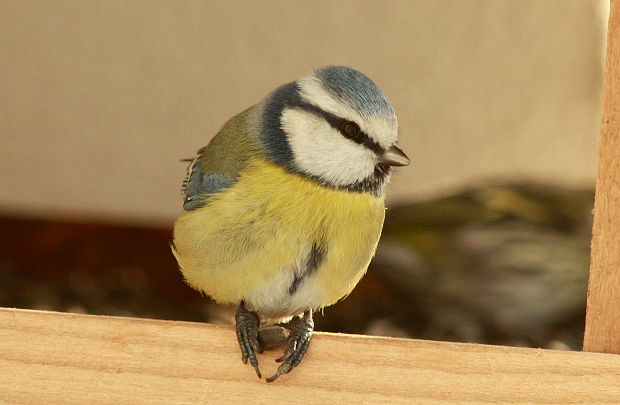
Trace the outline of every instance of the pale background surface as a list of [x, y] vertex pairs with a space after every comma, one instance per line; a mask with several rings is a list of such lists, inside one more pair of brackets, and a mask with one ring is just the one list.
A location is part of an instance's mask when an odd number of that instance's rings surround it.
[[399, 115], [402, 146], [413, 160], [412, 167], [399, 170], [389, 190], [391, 203], [441, 193], [479, 180], [493, 178], [523, 178], [549, 180], [571, 185], [592, 185], [595, 178], [607, 9], [605, 0], [424, 1], [374, 2], [342, 1], [297, 2], [55, 1], [14, 1], [0, 1], [0, 214], [103, 220], [169, 226], [180, 209], [179, 187], [186, 167], [177, 160], [194, 155], [229, 117], [261, 99], [269, 90], [325, 64], [346, 64], [365, 72], [385, 91]]

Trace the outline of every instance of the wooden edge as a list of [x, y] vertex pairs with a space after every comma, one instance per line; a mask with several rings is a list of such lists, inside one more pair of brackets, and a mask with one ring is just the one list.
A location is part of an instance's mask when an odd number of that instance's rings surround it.
[[599, 145], [599, 163], [597, 176], [589, 283], [588, 290], [586, 325], [584, 339], [584, 350], [611, 353], [620, 353], [620, 192], [620, 1], [613, 0], [610, 7], [603, 97], [601, 131]]
[[[271, 384], [257, 378], [251, 366], [242, 364], [233, 327], [207, 324], [72, 314], [15, 309], [0, 309], [0, 402], [5, 403], [157, 403], [244, 403], [340, 403], [439, 403], [446, 404], [477, 403], [620, 403], [620, 355], [559, 351], [323, 333], [315, 333], [307, 355], [298, 368]], [[269, 375], [275, 371], [279, 350], [258, 355], [263, 374]]]

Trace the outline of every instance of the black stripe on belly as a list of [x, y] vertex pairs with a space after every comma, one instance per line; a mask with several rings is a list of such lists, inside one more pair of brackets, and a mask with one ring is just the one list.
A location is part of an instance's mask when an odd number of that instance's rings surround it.
[[302, 281], [306, 276], [310, 275], [320, 266], [324, 259], [326, 252], [327, 248], [322, 244], [315, 242], [312, 246], [311, 250], [307, 259], [305, 269], [301, 274], [295, 274], [293, 281], [289, 289], [289, 294], [294, 294], [297, 290]]

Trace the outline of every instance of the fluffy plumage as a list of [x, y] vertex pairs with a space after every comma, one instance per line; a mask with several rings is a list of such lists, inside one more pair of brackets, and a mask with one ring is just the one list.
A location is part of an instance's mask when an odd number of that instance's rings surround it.
[[334, 303], [351, 292], [366, 270], [378, 242], [384, 218], [384, 188], [390, 176], [390, 166], [408, 164], [408, 159], [395, 145], [397, 138], [397, 118], [386, 97], [370, 79], [354, 69], [332, 66], [320, 69], [296, 82], [281, 86], [259, 103], [229, 120], [190, 165], [184, 187], [185, 198], [184, 211], [175, 225], [173, 250], [187, 283], [222, 303], [239, 303], [237, 330], [244, 361], [249, 359], [260, 377], [255, 352], [260, 349], [256, 336], [255, 312], [265, 319], [275, 320], [305, 313], [294, 331], [282, 365], [272, 380], [296, 366], [305, 352], [313, 325], [311, 315], [313, 311]]
[[[316, 182], [286, 171], [258, 157], [251, 162], [239, 177], [235, 185], [210, 197], [209, 203], [197, 210], [183, 212], [175, 226], [175, 240], [176, 256], [187, 282], [193, 287], [203, 291], [221, 303], [238, 303], [243, 299], [250, 308], [269, 318], [283, 318], [332, 304], [350, 292], [364, 273], [377, 244], [384, 216], [383, 198], [377, 198], [368, 193], [342, 191], [320, 186]], [[320, 264], [311, 275], [304, 276], [308, 269], [308, 257], [314, 246], [321, 246], [324, 253]], [[292, 295], [290, 291], [295, 279], [300, 279]]]

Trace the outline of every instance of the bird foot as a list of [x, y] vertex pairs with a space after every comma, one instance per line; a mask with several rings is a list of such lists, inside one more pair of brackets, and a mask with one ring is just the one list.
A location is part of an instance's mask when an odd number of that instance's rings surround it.
[[242, 362], [247, 365], [248, 359], [255, 370], [258, 377], [262, 378], [258, 365], [258, 361], [255, 354], [264, 352], [258, 340], [258, 333], [259, 319], [257, 314], [246, 309], [243, 301], [239, 306], [235, 314], [236, 326], [236, 331], [237, 337], [242, 354]]
[[287, 342], [287, 347], [282, 357], [275, 360], [278, 362], [282, 362], [277, 371], [272, 377], [266, 379], [267, 382], [272, 382], [282, 375], [288, 373], [300, 363], [306, 352], [311, 339], [314, 323], [312, 317], [312, 311], [308, 309], [301, 318], [297, 317], [291, 322], [291, 333]]

